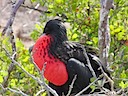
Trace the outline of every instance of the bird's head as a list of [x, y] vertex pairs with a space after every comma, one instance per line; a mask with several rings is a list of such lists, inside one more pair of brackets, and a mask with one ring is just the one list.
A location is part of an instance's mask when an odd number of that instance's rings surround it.
[[67, 36], [66, 29], [62, 21], [58, 19], [51, 19], [53, 20], [49, 20], [46, 24], [44, 28], [44, 32], [43, 33], [47, 35], [50, 35], [56, 38], [63, 40], [67, 40]]

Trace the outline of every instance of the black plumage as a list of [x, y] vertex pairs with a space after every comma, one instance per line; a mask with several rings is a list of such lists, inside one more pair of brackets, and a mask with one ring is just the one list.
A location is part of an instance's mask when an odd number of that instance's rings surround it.
[[[100, 71], [99, 67], [102, 67], [106, 73], [110, 76], [110, 75], [103, 66], [101, 62], [98, 57], [93, 54], [92, 53], [87, 51], [85, 46], [82, 45], [78, 43], [69, 41], [68, 40], [65, 26], [63, 24], [60, 20], [56, 19], [52, 20], [51, 20], [46, 23], [43, 34], [49, 35], [52, 37], [51, 42], [48, 48], [49, 56], [52, 55], [56, 58], [59, 58], [65, 64], [68, 74], [68, 80], [64, 85], [58, 86], [55, 85], [51, 83], [49, 83], [49, 86], [55, 90], [60, 95], [58, 96], [62, 96], [62, 94], [66, 95], [67, 94], [69, 89], [69, 85], [70, 85], [75, 75], [77, 76], [77, 79], [76, 79], [72, 89], [71, 94], [75, 94], [79, 92], [84, 88], [88, 86], [90, 82], [90, 80], [93, 76], [88, 66], [88, 64], [86, 56], [84, 54], [85, 50], [88, 52], [86, 53], [90, 61], [91, 65], [93, 69], [96, 74], [97, 77], [102, 74], [101, 69]], [[90, 88], [84, 92], [86, 94], [90, 92], [91, 92], [91, 88]], [[106, 87], [109, 89], [110, 89], [110, 86], [108, 82], [105, 86]]]

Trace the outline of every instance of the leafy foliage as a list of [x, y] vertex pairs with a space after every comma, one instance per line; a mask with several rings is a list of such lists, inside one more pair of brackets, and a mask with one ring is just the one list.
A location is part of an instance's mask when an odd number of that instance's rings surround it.
[[[38, 2], [43, 6], [47, 7], [48, 9], [51, 13], [46, 13], [42, 15], [40, 24], [36, 24], [35, 26], [35, 30], [32, 31], [31, 37], [36, 41], [43, 31], [44, 26], [44, 22], [48, 21], [50, 19], [55, 17], [56, 16], [60, 16], [62, 17], [64, 21], [68, 22], [70, 25], [68, 29], [67, 30], [69, 39], [75, 41], [77, 41], [87, 46], [92, 46], [96, 48], [98, 48], [98, 28], [99, 18], [100, 4], [99, 0], [47, 0], [30, 0], [33, 2]], [[116, 88], [119, 88], [125, 90], [128, 86], [128, 43], [127, 45], [128, 39], [128, 10], [128, 6], [127, 8], [128, 1], [124, 0], [114, 0], [115, 2], [115, 6], [116, 6], [115, 10], [111, 10], [110, 15], [110, 24], [111, 42], [111, 46], [109, 56], [109, 60], [111, 69], [113, 69], [112, 76], [114, 80]], [[39, 91], [40, 87], [35, 81], [24, 73], [20, 68], [16, 67], [15, 68], [11, 74], [9, 80], [9, 87], [14, 88], [18, 88], [22, 90], [24, 92], [28, 94], [33, 95], [37, 92]], [[0, 37], [0, 83], [2, 83], [4, 79], [3, 77], [7, 76], [8, 72], [7, 73], [8, 68], [11, 63], [11, 61], [3, 48], [4, 48], [11, 54], [12, 51], [10, 41], [9, 43], [9, 38], [5, 37], [1, 37], [1, 34]], [[19, 39], [16, 39], [17, 55], [16, 59], [21, 65], [23, 67], [29, 72], [34, 75], [38, 77], [39, 75], [34, 66], [30, 61], [30, 55], [28, 51]], [[5, 94], [10, 96], [15, 94], [8, 91]], [[95, 86], [91, 86], [93, 90], [94, 88], [95, 90]]]
[[[33, 94], [37, 92], [40, 88], [36, 81], [31, 78], [24, 73], [19, 67], [15, 66], [14, 70], [12, 72], [8, 81], [9, 81], [9, 85], [7, 85], [11, 88], [17, 88], [21, 89], [24, 92], [32, 95]], [[7, 76], [8, 74], [7, 69], [8, 71], [9, 66], [11, 63], [11, 61], [5, 50], [7, 50], [10, 54], [11, 55], [12, 55], [11, 50], [12, 50], [11, 47], [11, 43], [9, 41], [9, 37], [4, 36], [0, 36], [0, 48], [1, 52], [0, 59], [1, 59], [0, 62], [0, 83], [2, 83], [4, 79], [3, 77]], [[16, 40], [17, 52], [17, 60], [25, 70], [32, 74], [33, 74], [38, 77], [39, 75], [34, 66], [30, 61], [30, 55], [28, 51], [24, 46], [20, 40], [18, 39]], [[12, 93], [8, 91], [7, 93], [6, 91], [6, 95], [14, 95], [14, 93]]]
[[[46, 14], [42, 16], [42, 21], [46, 21], [49, 20], [49, 17], [54, 17], [57, 15], [61, 16], [66, 22], [69, 22], [71, 28], [69, 28], [67, 29], [68, 33], [68, 36], [70, 40], [77, 41], [88, 46], [92, 46], [96, 48], [98, 48], [98, 28], [99, 18], [100, 4], [99, 0], [90, 0], [92, 1], [86, 0], [69, 0], [71, 1], [65, 0], [58, 0], [50, 1], [52, 0], [47, 0], [47, 2], [42, 2], [42, 5], [47, 6], [49, 11], [51, 11], [51, 14]], [[128, 6], [127, 8], [128, 1], [122, 0], [115, 0], [115, 9], [110, 11], [110, 24], [111, 44], [109, 61], [110, 63], [110, 68], [113, 69], [112, 75], [115, 82], [116, 87], [119, 88], [127, 88], [128, 86], [127, 82], [128, 78], [128, 47], [127, 43], [128, 39], [128, 27], [127, 29], [128, 23], [128, 17], [127, 19], [128, 11]], [[67, 18], [63, 18], [65, 15], [66, 17]], [[123, 78], [119, 76], [124, 76]]]

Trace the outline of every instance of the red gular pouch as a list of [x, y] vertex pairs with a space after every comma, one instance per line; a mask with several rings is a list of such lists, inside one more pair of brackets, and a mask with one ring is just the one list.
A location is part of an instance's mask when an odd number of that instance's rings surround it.
[[44, 73], [44, 77], [50, 82], [57, 86], [60, 86], [66, 83], [68, 79], [68, 75], [65, 64], [57, 58], [56, 58], [48, 52], [49, 50], [49, 46], [51, 42], [52, 38], [50, 35], [42, 35], [36, 42], [32, 50], [32, 55], [34, 63], [35, 63], [40, 70], [41, 72], [45, 63], [46, 63], [46, 65]]

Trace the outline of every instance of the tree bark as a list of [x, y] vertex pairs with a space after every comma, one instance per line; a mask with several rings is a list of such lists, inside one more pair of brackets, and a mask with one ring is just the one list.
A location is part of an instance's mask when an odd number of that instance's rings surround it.
[[108, 56], [110, 45], [110, 36], [109, 21], [109, 15], [110, 9], [114, 8], [113, 2], [115, 1], [112, 0], [101, 0], [100, 4], [101, 3], [100, 15], [100, 19], [98, 32], [99, 44], [99, 54], [101, 61], [102, 62], [104, 67], [106, 67], [108, 64]]

